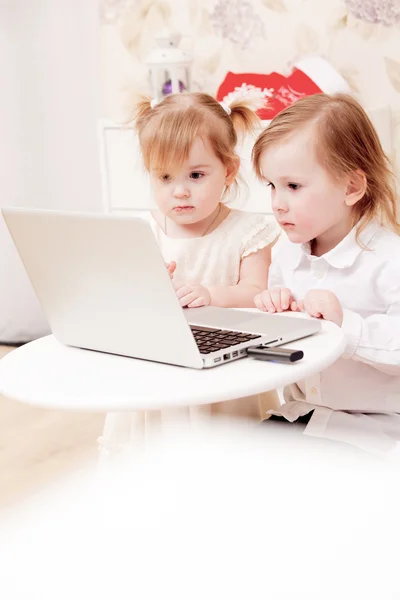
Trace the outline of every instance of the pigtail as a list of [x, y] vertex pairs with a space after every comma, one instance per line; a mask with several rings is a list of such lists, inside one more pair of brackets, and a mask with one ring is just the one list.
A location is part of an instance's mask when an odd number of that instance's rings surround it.
[[239, 138], [260, 128], [261, 122], [255, 111], [266, 103], [264, 98], [232, 98], [232, 102], [219, 102], [211, 95], [201, 92], [170, 94], [157, 103], [146, 96], [137, 99], [133, 106], [131, 122], [134, 126], [138, 135], [145, 168], [149, 171], [152, 163], [159, 169], [181, 166], [187, 159], [192, 145], [197, 136], [207, 137], [216, 156], [225, 166], [236, 166], [238, 161], [236, 149]]
[[151, 98], [142, 96], [136, 104], [131, 113], [130, 122], [133, 123], [139, 136], [144, 127], [148, 122], [153, 113], [153, 109], [151, 103]]
[[265, 105], [265, 99], [243, 99], [245, 98], [235, 100], [228, 104], [230, 111], [230, 117], [232, 120], [233, 126], [238, 136], [243, 138], [247, 133], [255, 134], [261, 129], [261, 121], [256, 111]]

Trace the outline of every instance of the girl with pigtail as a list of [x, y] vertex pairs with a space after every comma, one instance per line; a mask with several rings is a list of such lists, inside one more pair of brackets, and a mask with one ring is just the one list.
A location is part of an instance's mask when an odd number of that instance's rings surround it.
[[[255, 130], [260, 122], [250, 100], [237, 100], [229, 106], [204, 93], [171, 94], [158, 103], [143, 98], [135, 107], [134, 119], [145, 167], [148, 173], [158, 210], [152, 211], [150, 221], [162, 254], [170, 272], [181, 306], [193, 309], [207, 305], [236, 308], [253, 308], [255, 296], [266, 287], [271, 255], [271, 247], [278, 235], [278, 228], [273, 218], [268, 215], [251, 213], [230, 208], [226, 202], [232, 188], [236, 188], [240, 161], [235, 149], [240, 137]], [[127, 415], [109, 415], [102, 442], [108, 448], [125, 444], [132, 435], [132, 423]], [[208, 412], [229, 414], [262, 420], [259, 397], [251, 397], [209, 406]], [[152, 419], [162, 416], [152, 413]]]

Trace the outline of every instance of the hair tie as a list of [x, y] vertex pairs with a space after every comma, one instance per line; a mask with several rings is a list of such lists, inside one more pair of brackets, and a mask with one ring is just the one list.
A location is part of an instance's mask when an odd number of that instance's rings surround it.
[[157, 99], [158, 98], [154, 98], [150, 101], [150, 105], [153, 110], [158, 103], [159, 103]]
[[228, 115], [231, 115], [231, 109], [225, 102], [221, 101], [220, 104], [225, 111]]

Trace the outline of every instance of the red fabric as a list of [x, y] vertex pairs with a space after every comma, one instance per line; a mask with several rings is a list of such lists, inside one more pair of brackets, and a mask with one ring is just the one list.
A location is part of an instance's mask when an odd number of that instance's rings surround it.
[[235, 88], [240, 88], [243, 84], [256, 87], [262, 90], [268, 89], [272, 92], [272, 97], [266, 99], [266, 106], [258, 110], [258, 114], [262, 120], [270, 120], [278, 113], [301, 97], [323, 92], [312, 79], [296, 67], [288, 77], [276, 72], [266, 74], [244, 73], [235, 74], [237, 73], [228, 72], [217, 93], [217, 99], [220, 101], [231, 92], [235, 92]]

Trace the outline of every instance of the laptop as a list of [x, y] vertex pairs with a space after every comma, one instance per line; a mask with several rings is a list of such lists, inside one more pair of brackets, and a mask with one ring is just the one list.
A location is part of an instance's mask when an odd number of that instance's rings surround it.
[[15, 245], [47, 318], [54, 336], [64, 345], [164, 363], [200, 369], [218, 366], [231, 361], [246, 357], [247, 347], [263, 344], [273, 346], [281, 345], [319, 332], [321, 322], [310, 319], [295, 319], [285, 316], [213, 307], [182, 309], [179, 302], [149, 222], [139, 217], [91, 213], [87, 214], [23, 208], [3, 208], [2, 213]]

